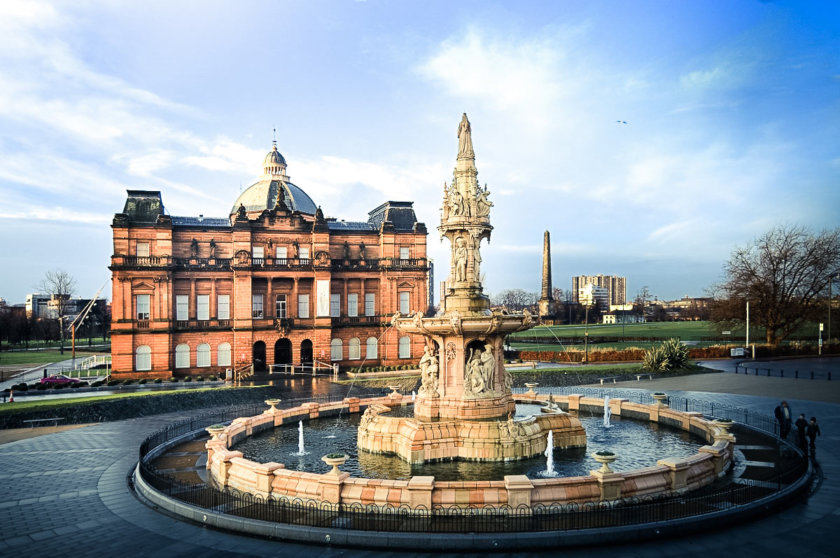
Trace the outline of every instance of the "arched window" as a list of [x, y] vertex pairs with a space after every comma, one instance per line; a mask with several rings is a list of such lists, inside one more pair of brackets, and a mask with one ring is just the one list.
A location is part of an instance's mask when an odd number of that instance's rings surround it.
[[197, 367], [211, 367], [211, 353], [210, 344], [204, 343], [197, 346]]
[[343, 347], [341, 339], [332, 339], [330, 344], [331, 352], [331, 360], [335, 361], [342, 360], [343, 356]]
[[348, 343], [349, 347], [349, 360], [357, 360], [361, 358], [360, 353], [360, 342], [359, 338], [351, 338]]
[[378, 359], [378, 342], [376, 337], [369, 337], [366, 342], [366, 359]]
[[175, 353], [175, 368], [190, 368], [190, 349], [189, 345], [185, 344], [180, 344], [176, 346]]
[[411, 340], [409, 336], [404, 336], [399, 338], [398, 351], [398, 356], [402, 359], [406, 359], [411, 357]]
[[218, 345], [217, 352], [217, 362], [218, 366], [231, 366], [231, 345], [228, 343], [222, 343]]
[[142, 346], [138, 346], [136, 350], [136, 371], [149, 371], [152, 369], [151, 356], [151, 350], [149, 346], [144, 345]]

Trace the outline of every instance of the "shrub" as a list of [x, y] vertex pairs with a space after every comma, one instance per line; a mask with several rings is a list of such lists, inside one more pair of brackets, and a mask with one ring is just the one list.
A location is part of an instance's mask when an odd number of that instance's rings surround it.
[[49, 388], [50, 387], [46, 384], [38, 384], [36, 388], [38, 390], [45, 390]]
[[209, 381], [217, 381], [217, 379], [218, 379], [216, 375], [210, 375], [208, 378]]
[[97, 387], [101, 386], [105, 384], [105, 381], [103, 380], [96, 380], [92, 385], [92, 387]]
[[111, 380], [107, 382], [108, 387], [109, 386], [116, 386], [121, 384], [123, 382], [120, 380]]
[[202, 382], [204, 381], [204, 379], [202, 375], [198, 375], [197, 377], [196, 375], [195, 381]]
[[659, 347], [652, 347], [645, 352], [643, 362], [643, 369], [653, 371], [659, 371], [666, 372], [681, 369], [686, 367], [688, 363], [688, 349], [677, 339], [672, 338], [664, 342]]
[[86, 382], [80, 382], [78, 383], [74, 383], [69, 386], [71, 388], [79, 388], [84, 386], [88, 386]]
[[138, 384], [142, 385], [147, 383], [147, 379], [145, 378], [138, 380]]
[[189, 377], [184, 378], [184, 382], [191, 382], [193, 381], [191, 377], [187, 376]]
[[130, 385], [134, 383], [134, 380], [132, 379], [127, 379], [123, 381], [123, 385]]
[[162, 379], [158, 378], [157, 378], [152, 382], [155, 384], [160, 384], [162, 383]]

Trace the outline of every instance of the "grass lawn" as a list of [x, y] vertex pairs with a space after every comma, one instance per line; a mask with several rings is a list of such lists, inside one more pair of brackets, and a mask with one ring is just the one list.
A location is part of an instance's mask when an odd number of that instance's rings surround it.
[[[622, 337], [622, 332], [625, 337], [639, 337], [662, 338], [678, 337], [687, 340], [698, 340], [702, 337], [718, 336], [712, 322], [698, 321], [700, 322], [655, 322], [639, 324], [589, 324], [588, 329], [590, 337], [604, 336], [609, 337]], [[527, 331], [510, 334], [512, 339], [519, 337], [582, 337], [587, 328], [582, 325], [539, 326]]]
[[191, 393], [197, 393], [227, 389], [249, 389], [262, 386], [241, 386], [234, 388], [220, 388], [216, 387], [196, 388], [185, 390], [164, 390], [149, 392], [144, 392], [109, 394], [104, 394], [100, 396], [94, 396], [70, 398], [43, 399], [27, 401], [25, 396], [17, 397], [14, 403], [10, 404], [0, 405], [0, 413], [24, 410], [38, 410], [57, 409], [82, 403], [99, 402], [109, 400], [122, 400], [140, 397], [152, 397], [187, 391]]
[[[65, 349], [63, 356], [59, 350], [19, 351], [4, 351], [0, 352], [0, 365], [36, 365], [61, 361], [73, 358], [71, 349]], [[77, 350], [76, 355], [77, 360], [100, 353], [84, 352]]]

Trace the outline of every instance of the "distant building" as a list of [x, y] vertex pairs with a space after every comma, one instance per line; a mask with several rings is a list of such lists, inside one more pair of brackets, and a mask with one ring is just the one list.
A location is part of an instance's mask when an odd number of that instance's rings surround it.
[[578, 296], [578, 302], [583, 305], [587, 306], [596, 305], [600, 308], [605, 309], [609, 308], [609, 293], [607, 289], [603, 287], [597, 286], [591, 283], [588, 283], [576, 292]]
[[572, 277], [573, 283], [572, 293], [575, 298], [572, 302], [581, 303], [579, 296], [582, 288], [589, 284], [599, 287], [607, 289], [608, 302], [604, 307], [605, 309], [609, 305], [626, 304], [626, 278], [618, 276], [604, 275], [599, 275], [590, 276], [576, 276]]
[[645, 323], [645, 316], [637, 314], [630, 311], [622, 310], [617, 310], [603, 315], [602, 318], [604, 324], [639, 323]]
[[26, 300], [25, 305], [27, 318], [37, 318], [48, 317], [48, 310], [50, 299], [50, 295], [35, 293], [26, 294]]

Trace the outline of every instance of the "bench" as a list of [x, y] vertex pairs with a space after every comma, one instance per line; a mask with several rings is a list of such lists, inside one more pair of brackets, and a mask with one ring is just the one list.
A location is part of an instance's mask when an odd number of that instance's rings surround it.
[[57, 426], [58, 421], [62, 421], [65, 419], [62, 417], [51, 417], [53, 418], [33, 419], [23, 420], [22, 423], [29, 423], [31, 429], [35, 426], [35, 423], [53, 422], [53, 426]]
[[637, 374], [636, 377], [637, 377], [637, 381], [640, 381], [641, 377], [646, 377], [650, 380], [652, 380], [652, 374]]
[[612, 383], [617, 383], [617, 381], [618, 377], [607, 377], [603, 378], [600, 378], [600, 384], [604, 386], [605, 380], [612, 380]]

